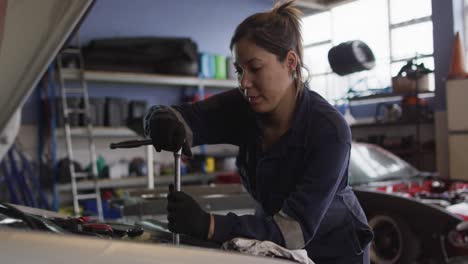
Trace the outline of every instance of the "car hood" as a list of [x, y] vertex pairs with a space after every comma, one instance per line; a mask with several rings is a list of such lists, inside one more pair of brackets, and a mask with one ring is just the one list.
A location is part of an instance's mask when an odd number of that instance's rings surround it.
[[106, 263], [123, 264], [132, 263], [139, 264], [162, 263], [193, 263], [197, 264], [212, 263], [222, 263], [226, 264], [243, 263], [248, 263], [265, 264], [269, 263], [278, 264], [291, 262], [272, 258], [249, 256], [238, 253], [222, 252], [218, 250], [212, 250], [182, 246], [178, 247], [169, 245], [160, 245], [129, 242], [62, 235], [20, 231], [19, 230], [0, 230], [0, 246], [2, 263], [47, 263], [51, 264], [62, 263], [73, 264], [84, 263], [97, 264]]
[[[0, 150], [6, 150], [18, 132], [19, 112], [23, 104], [62, 46], [86, 12], [91, 6], [94, 0], [24, 0], [20, 1], [14, 0], [2, 0], [0, 5], [0, 104], [3, 108], [0, 112]], [[0, 151], [0, 160], [3, 153]]]

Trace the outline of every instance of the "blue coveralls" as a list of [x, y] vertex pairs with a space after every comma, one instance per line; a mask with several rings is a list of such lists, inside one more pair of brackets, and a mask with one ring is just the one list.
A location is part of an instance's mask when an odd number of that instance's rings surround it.
[[269, 150], [263, 152], [261, 148], [262, 135], [259, 121], [259, 115], [253, 112], [237, 89], [218, 94], [198, 103], [175, 106], [193, 132], [193, 145], [227, 143], [239, 146], [237, 164], [243, 185], [258, 203], [261, 209], [254, 215], [238, 216], [232, 213], [225, 216], [215, 215], [215, 227], [213, 240], [221, 243], [236, 237], [244, 237], [262, 240], [268, 240], [291, 249], [305, 248], [310, 258], [317, 263], [369, 263], [368, 245], [372, 238], [372, 233], [367, 224], [366, 217], [357, 199], [348, 184], [348, 167], [351, 144], [351, 135], [349, 127], [339, 112], [318, 94], [305, 88], [297, 100], [292, 126]]

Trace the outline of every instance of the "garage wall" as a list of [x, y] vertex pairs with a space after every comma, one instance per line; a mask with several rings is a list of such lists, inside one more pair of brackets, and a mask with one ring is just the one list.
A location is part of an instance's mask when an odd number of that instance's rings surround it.
[[141, 36], [163, 36], [190, 37], [198, 44], [200, 51], [210, 52], [228, 55], [229, 51], [228, 47], [230, 39], [236, 25], [249, 15], [256, 12], [268, 10], [274, 1], [264, 0], [139, 0], [98, 0], [81, 27], [80, 32], [81, 42], [86, 42], [93, 38], [102, 37]]
[[[266, 0], [175, 0], [168, 1], [163, 0], [97, 0], [79, 30], [81, 44], [86, 44], [90, 39], [109, 37], [160, 36], [177, 37], [191, 37], [198, 45], [199, 51], [227, 55], [231, 54], [228, 47], [232, 33], [239, 22], [251, 14], [267, 10], [272, 7], [272, 1]], [[90, 83], [90, 96], [102, 97], [111, 95], [123, 97], [133, 100], [145, 99], [150, 104], [173, 104], [178, 103], [182, 91], [173, 87], [156, 87], [148, 85], [127, 85], [107, 83], [103, 84]], [[32, 96], [24, 107], [23, 116], [23, 123], [35, 125], [37, 116], [35, 114], [37, 107]], [[211, 90], [210, 92], [217, 92], [217, 90]]]
[[446, 177], [449, 175], [448, 160], [448, 135], [446, 109], [446, 80], [452, 58], [452, 50], [454, 37], [454, 33], [458, 31], [463, 35], [463, 0], [456, 0], [446, 1], [432, 0], [432, 7], [433, 13], [432, 17], [433, 23], [434, 49], [435, 71], [435, 82], [436, 86], [435, 93], [435, 125], [436, 143], [437, 165], [437, 170], [441, 176]]
[[[254, 13], [271, 9], [273, 1], [267, 0], [134, 0], [97, 0], [79, 30], [80, 42], [85, 44], [93, 38], [116, 37], [151, 36], [190, 37], [198, 44], [199, 51], [226, 55], [230, 54], [228, 46], [232, 34], [236, 26], [245, 18]], [[169, 87], [157, 87], [149, 85], [133, 85], [109, 83], [89, 83], [90, 97], [103, 97], [110, 96], [121, 97], [131, 100], [146, 100], [148, 105], [161, 104], [167, 105], [179, 103], [182, 93], [191, 93], [195, 89], [178, 89], [173, 86]], [[22, 111], [22, 119], [23, 127], [20, 132], [19, 139], [23, 146], [33, 157], [37, 158], [37, 98], [31, 96]], [[110, 160], [117, 160], [123, 156], [130, 157], [142, 152], [135, 149], [135, 151], [104, 153]], [[78, 161], [87, 156], [86, 149], [76, 149]], [[64, 144], [58, 138], [58, 158], [64, 154]], [[96, 143], [105, 147], [109, 144], [100, 140]], [[220, 90], [207, 89], [207, 93], [215, 93]], [[115, 138], [111, 141], [120, 141]]]
[[[228, 45], [231, 35], [236, 25], [247, 16], [253, 13], [269, 9], [273, 1], [265, 0], [137, 0], [132, 1], [124, 0], [97, 0], [94, 6], [83, 23], [80, 32], [81, 41], [85, 43], [94, 38], [105, 37], [134, 36], [177, 36], [190, 37], [198, 43], [200, 51], [229, 55]], [[435, 61], [436, 65], [436, 89], [435, 106], [437, 110], [436, 115], [445, 110], [445, 84], [444, 79], [448, 70], [451, 53], [451, 45], [453, 37], [453, 29], [462, 23], [462, 18], [458, 16], [457, 7], [463, 2], [459, 0], [446, 1], [432, 0], [433, 8]], [[158, 87], [138, 85], [106, 84], [90, 84], [90, 95], [100, 97], [111, 95], [125, 97], [129, 99], [142, 99], [147, 100], [149, 104], [173, 104], [178, 102], [183, 90], [170, 87]], [[37, 107], [29, 102], [23, 110], [23, 123], [30, 124], [36, 123], [36, 111]], [[30, 132], [35, 138], [35, 130]]]

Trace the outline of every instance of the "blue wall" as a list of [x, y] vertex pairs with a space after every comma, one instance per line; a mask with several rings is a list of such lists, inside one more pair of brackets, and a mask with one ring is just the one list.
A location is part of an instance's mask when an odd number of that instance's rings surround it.
[[[94, 38], [110, 37], [147, 36], [189, 37], [197, 43], [199, 51], [226, 55], [230, 55], [229, 44], [231, 36], [238, 24], [249, 15], [267, 10], [272, 7], [273, 1], [265, 0], [184, 0], [136, 0], [132, 1], [124, 0], [98, 0], [82, 25], [79, 31], [81, 43], [85, 43]], [[124, 97], [128, 99], [145, 99], [150, 105], [157, 104], [177, 104], [184, 90], [173, 87], [157, 87], [161, 89], [148, 85], [129, 85], [106, 83], [108, 84], [90, 84], [90, 96], [104, 97], [109, 95]], [[217, 92], [216, 90], [208, 89], [206, 93]], [[188, 89], [188, 93], [194, 93], [194, 89]]]
[[[226, 55], [230, 53], [228, 48], [230, 37], [237, 24], [250, 14], [270, 9], [273, 1], [265, 0], [135, 0], [96, 0], [95, 4], [79, 30], [82, 43], [87, 43], [90, 39], [106, 37], [141, 36], [155, 36], [190, 37], [197, 43], [200, 51]], [[461, 0], [452, 0], [446, 1], [432, 0], [432, 7], [434, 11], [432, 16], [433, 22], [436, 90], [435, 105], [436, 111], [445, 110], [445, 81], [450, 65], [454, 31], [458, 31], [463, 20], [460, 14]], [[173, 104], [178, 102], [182, 90], [169, 87], [158, 89], [145, 85], [125, 85], [108, 83], [110, 84], [90, 84], [90, 95], [99, 97], [112, 95], [126, 97], [130, 99], [145, 99], [150, 104]], [[27, 122], [35, 119], [34, 115], [26, 114], [30, 111], [23, 111], [23, 120]], [[29, 103], [25, 108], [31, 108]]]
[[[253, 13], [265, 11], [272, 7], [274, 1], [266, 0], [135, 0], [96, 0], [95, 4], [83, 22], [79, 30], [80, 43], [85, 44], [90, 40], [96, 38], [115, 37], [155, 36], [174, 37], [189, 37], [197, 43], [199, 51], [226, 55], [230, 55], [229, 44], [231, 36], [237, 25], [245, 18]], [[173, 86], [169, 87], [156, 87], [148, 85], [133, 85], [110, 83], [89, 83], [90, 97], [103, 97], [107, 96], [124, 97], [130, 100], [146, 100], [149, 105], [158, 104], [174, 104], [178, 103], [183, 93], [193, 93], [195, 89], [179, 89]], [[35, 111], [37, 107], [31, 97], [24, 107], [23, 116], [23, 123], [36, 123]], [[207, 89], [206, 93], [215, 93], [220, 90]]]
[[236, 26], [245, 18], [253, 13], [267, 10], [272, 7], [273, 1], [266, 0], [150, 0], [98, 0], [84, 22], [80, 30], [80, 39], [84, 44], [92, 38], [103, 37], [144, 36], [163, 36], [190, 37], [199, 45], [199, 51], [217, 53], [226, 55], [230, 53], [228, 47], [231, 36]]

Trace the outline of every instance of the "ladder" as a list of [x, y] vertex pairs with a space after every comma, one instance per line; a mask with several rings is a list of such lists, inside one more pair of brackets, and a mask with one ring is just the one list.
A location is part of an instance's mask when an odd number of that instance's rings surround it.
[[[79, 200], [96, 200], [98, 215], [99, 220], [103, 221], [103, 211], [100, 190], [98, 183], [98, 175], [96, 161], [96, 155], [95, 146], [93, 138], [93, 126], [91, 121], [88, 89], [84, 75], [85, 71], [84, 65], [84, 61], [80, 48], [68, 48], [61, 51], [57, 56], [56, 62], [59, 82], [60, 86], [62, 102], [62, 107], [67, 153], [69, 161], [69, 170], [70, 174], [72, 191], [74, 212], [75, 216], [79, 216]], [[77, 172], [73, 163], [73, 157], [72, 137], [70, 125], [70, 114], [80, 114], [84, 117], [84, 121], [89, 145], [90, 161], [92, 172], [92, 176], [94, 183], [94, 193], [79, 193], [77, 186], [77, 179], [87, 177], [89, 174], [85, 172]], [[78, 83], [78, 87], [70, 87], [66, 81], [65, 72], [70, 73], [77, 77]], [[79, 107], [70, 108], [67, 99], [71, 94], [82, 99]], [[73, 68], [64, 68], [64, 61], [67, 59], [75, 64]]]

